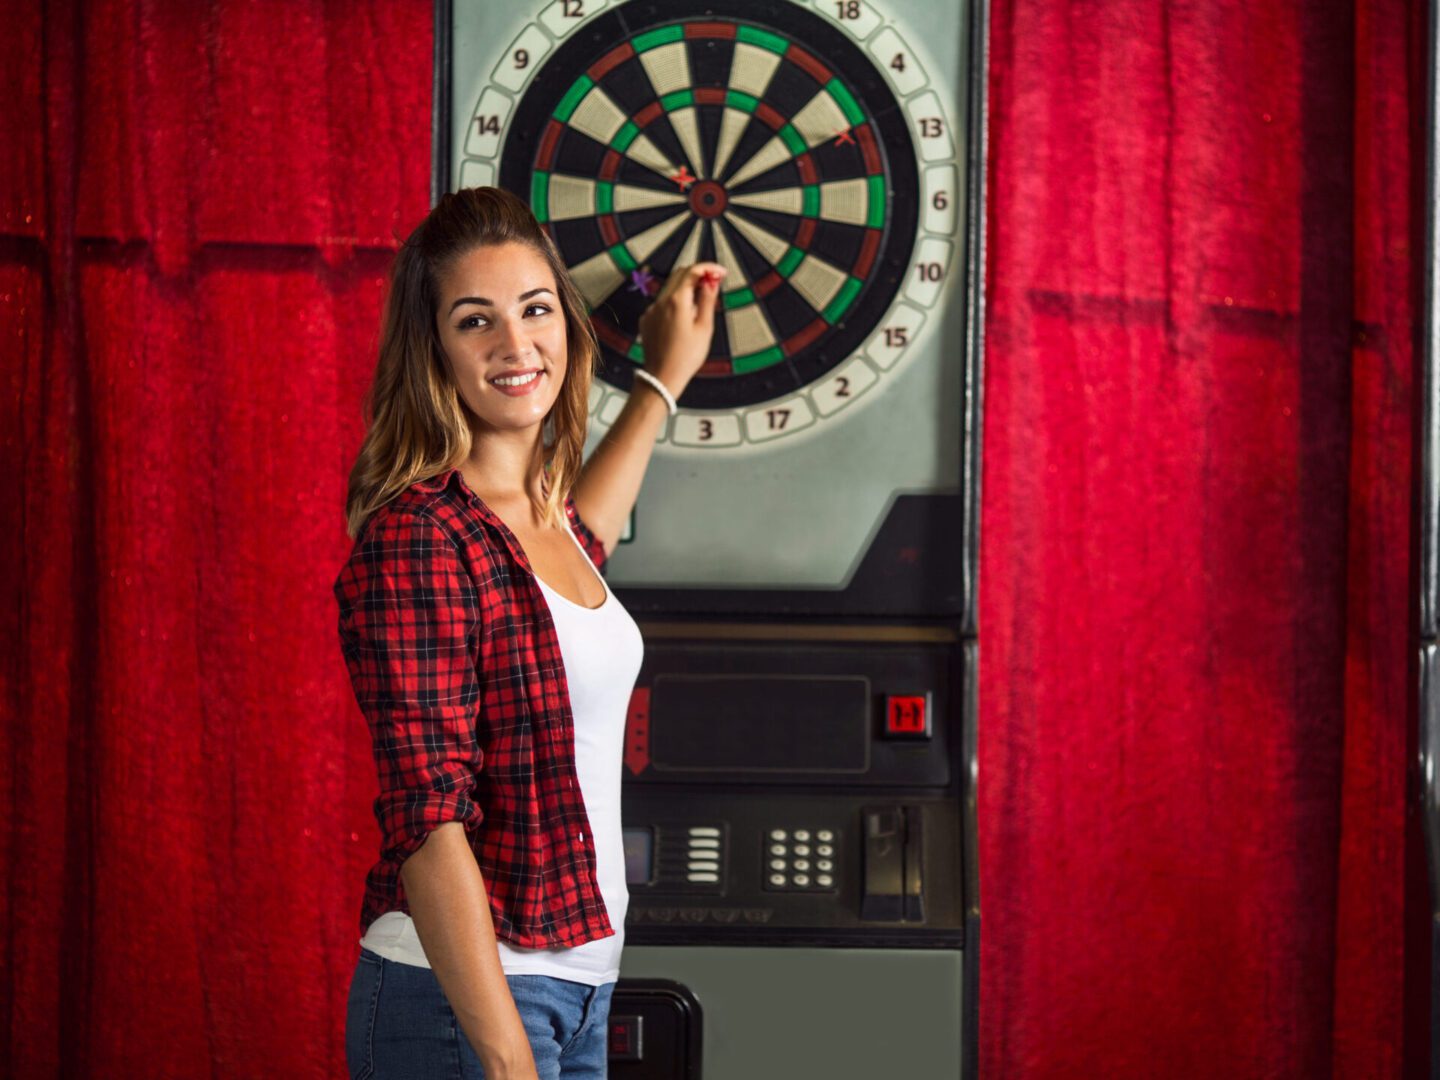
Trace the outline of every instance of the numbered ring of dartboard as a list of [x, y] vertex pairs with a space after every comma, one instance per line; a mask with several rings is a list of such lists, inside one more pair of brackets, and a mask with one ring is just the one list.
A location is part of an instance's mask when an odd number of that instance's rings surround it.
[[[640, 315], [672, 266], [712, 258], [728, 268], [712, 355], [686, 393], [672, 433], [675, 443], [705, 447], [761, 442], [807, 428], [876, 383], [904, 351], [925, 315], [898, 295], [920, 291], [933, 301], [944, 265], [927, 260], [935, 241], [916, 242], [920, 182], [909, 127], [916, 124], [924, 159], [932, 157], [912, 99], [903, 111], [895, 98], [923, 76], [916, 63], [901, 63], [897, 35], [887, 26], [863, 45], [840, 27], [792, 3], [719, 0], [697, 17], [694, 4], [639, 2], [612, 8], [571, 31], [554, 50], [535, 25], [516, 41], [507, 73], [524, 95], [506, 118], [500, 183], [526, 195], [555, 240], [588, 303], [605, 355], [601, 379], [626, 392], [642, 354], [636, 335]], [[602, 393], [601, 422], [611, 420], [620, 400]]]

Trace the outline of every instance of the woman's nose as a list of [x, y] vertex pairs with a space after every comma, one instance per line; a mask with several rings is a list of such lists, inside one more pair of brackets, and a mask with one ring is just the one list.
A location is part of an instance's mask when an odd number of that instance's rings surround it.
[[502, 321], [500, 325], [501, 336], [497, 344], [502, 356], [519, 355], [526, 355], [530, 350], [531, 340], [526, 328], [521, 320], [506, 319]]

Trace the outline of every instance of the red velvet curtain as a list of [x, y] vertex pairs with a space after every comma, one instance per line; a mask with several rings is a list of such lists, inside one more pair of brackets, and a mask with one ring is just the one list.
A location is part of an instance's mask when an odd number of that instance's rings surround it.
[[[1422, 18], [1397, 0], [1333, 5], [995, 0], [992, 31], [990, 282], [982, 600], [982, 1066], [991, 1076], [1396, 1076], [1400, 1058], [1402, 862], [1416, 93]], [[330, 582], [347, 549], [339, 511], [375, 342], [382, 276], [395, 242], [425, 212], [429, 166], [431, 10], [426, 2], [111, 2], [0, 7], [0, 331], [5, 336], [0, 465], [16, 481], [0, 512], [3, 671], [0, 1000], [4, 1060], [13, 1076], [339, 1076], [343, 999], [355, 953], [357, 892], [373, 848], [373, 767], [336, 648]]]
[[1424, 25], [1422, 6], [1391, 0], [1176, 3], [998, 0], [992, 22], [990, 245], [981, 593], [982, 1072], [998, 1077], [1400, 1076], [1403, 1021], [1408, 582], [1417, 146]]

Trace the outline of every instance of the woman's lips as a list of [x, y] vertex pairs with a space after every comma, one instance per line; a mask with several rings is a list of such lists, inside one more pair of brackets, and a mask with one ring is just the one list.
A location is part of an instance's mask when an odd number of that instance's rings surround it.
[[[542, 369], [530, 369], [524, 371], [512, 372], [490, 379], [490, 384], [498, 391], [509, 396], [525, 396], [535, 391], [541, 383], [544, 373]], [[515, 380], [521, 380], [516, 384]]]

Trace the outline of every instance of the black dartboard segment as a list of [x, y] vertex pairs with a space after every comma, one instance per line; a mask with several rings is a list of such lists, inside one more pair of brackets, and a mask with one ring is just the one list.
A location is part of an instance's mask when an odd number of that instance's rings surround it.
[[908, 122], [882, 76], [856, 45], [816, 16], [791, 3], [730, 1], [704, 4], [633, 2], [598, 16], [558, 47], [536, 74], [517, 106], [502, 153], [500, 183], [525, 197], [554, 239], [588, 303], [605, 355], [601, 378], [627, 391], [642, 353], [636, 338], [640, 314], [673, 267], [702, 259], [719, 261], [728, 269], [711, 357], [681, 401], [688, 408], [727, 409], [769, 401], [819, 380], [851, 355], [884, 317], [904, 280], [917, 233], [917, 171]]

